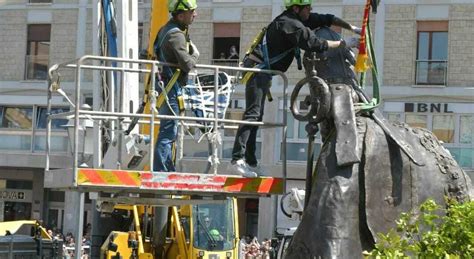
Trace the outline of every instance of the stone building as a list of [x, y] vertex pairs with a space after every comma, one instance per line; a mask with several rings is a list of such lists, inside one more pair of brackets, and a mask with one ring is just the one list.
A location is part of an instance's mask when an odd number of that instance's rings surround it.
[[[67, 223], [74, 219], [74, 197], [68, 193], [43, 188], [44, 175], [46, 76], [48, 66], [92, 53], [92, 0], [4, 0], [0, 5], [0, 191], [0, 221], [32, 218], [43, 219], [48, 226], [71, 231]], [[451, 152], [460, 165], [473, 176], [474, 163], [474, 3], [470, 0], [383, 0], [371, 21], [383, 101], [380, 108], [390, 120], [397, 120], [432, 130]], [[202, 64], [215, 64], [236, 65], [238, 60], [220, 58], [227, 57], [230, 46], [235, 46], [242, 57], [256, 33], [283, 10], [283, 0], [198, 0], [198, 16], [190, 32], [192, 39], [200, 49]], [[256, 234], [261, 238], [273, 236], [276, 228], [296, 225], [279, 212], [278, 197], [240, 200], [241, 233]], [[295, 187], [304, 188], [307, 141], [304, 125], [288, 116], [288, 177], [287, 188]], [[263, 129], [258, 138], [259, 157], [271, 175], [280, 176], [282, 171], [281, 154], [281, 132], [275, 129]], [[313, 11], [334, 14], [360, 27], [365, 0], [314, 0]], [[52, 168], [66, 167], [70, 162], [68, 136], [59, 120], [54, 126]], [[284, 112], [281, 100], [283, 89], [281, 79], [274, 78], [272, 91], [275, 101], [266, 104], [265, 121], [274, 121], [281, 118]], [[195, 144], [189, 139], [185, 151], [185, 169], [205, 161], [207, 154], [207, 144]], [[148, 39], [150, 0], [139, 1], [139, 44], [143, 49]], [[244, 86], [237, 86], [229, 112], [228, 118], [239, 118], [244, 108]], [[223, 139], [222, 157], [225, 162], [229, 161], [234, 135], [234, 131], [225, 131]], [[293, 65], [288, 72], [290, 90], [304, 74]], [[66, 110], [70, 108], [63, 98], [54, 96], [54, 111]], [[71, 77], [65, 74], [63, 87], [68, 93], [72, 91]], [[92, 94], [92, 85], [85, 83], [84, 98], [88, 103]], [[91, 202], [86, 200], [86, 223], [91, 222]], [[319, 150], [322, 142], [318, 138], [314, 149]], [[342, 31], [343, 36], [350, 36], [350, 32]], [[369, 80], [367, 92], [372, 93]]]

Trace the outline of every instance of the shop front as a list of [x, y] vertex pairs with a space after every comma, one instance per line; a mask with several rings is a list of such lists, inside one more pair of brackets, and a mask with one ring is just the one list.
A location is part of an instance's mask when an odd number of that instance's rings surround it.
[[[6, 221], [23, 220], [27, 220], [33, 218], [32, 211], [32, 189], [20, 189], [0, 188], [0, 222]], [[0, 182], [4, 182], [4, 186], [8, 186], [7, 180], [0, 180]]]
[[384, 112], [386, 117], [391, 121], [397, 121], [404, 122], [414, 127], [420, 127], [425, 128], [433, 132], [439, 140], [443, 142], [443, 146], [447, 148], [461, 167], [468, 171], [474, 169], [474, 103], [460, 102], [447, 102], [411, 101], [407, 102], [395, 101], [388, 101], [384, 103]]

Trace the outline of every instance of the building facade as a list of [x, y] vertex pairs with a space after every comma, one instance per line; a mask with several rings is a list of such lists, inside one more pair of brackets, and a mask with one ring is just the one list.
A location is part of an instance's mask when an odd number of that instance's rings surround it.
[[[32, 218], [41, 219], [49, 226], [69, 232], [68, 223], [77, 216], [67, 204], [74, 204], [75, 198], [67, 192], [42, 188], [44, 180], [47, 69], [50, 65], [67, 61], [92, 52], [92, 0], [5, 0], [0, 6], [0, 221]], [[473, 177], [474, 162], [474, 4], [471, 0], [382, 0], [377, 13], [370, 17], [381, 85], [382, 103], [379, 107], [390, 120], [397, 120], [432, 130], [449, 150], [461, 166]], [[190, 31], [191, 37], [201, 52], [200, 64], [238, 65], [238, 59], [234, 52], [242, 57], [255, 35], [284, 9], [282, 0], [198, 0], [198, 16]], [[304, 188], [307, 144], [305, 124], [294, 120], [289, 111], [282, 110], [283, 81], [275, 77], [271, 90], [275, 100], [266, 104], [265, 121], [280, 121], [284, 112], [288, 113], [287, 150], [287, 188]], [[240, 200], [241, 233], [257, 235], [261, 238], [272, 237], [277, 229], [297, 225], [279, 212], [279, 197]], [[272, 176], [280, 176], [282, 171], [281, 130], [268, 128], [260, 131], [258, 138], [259, 158]], [[312, 10], [321, 13], [332, 13], [360, 27], [365, 0], [316, 0]], [[52, 168], [71, 167], [69, 143], [63, 120], [54, 123]], [[184, 172], [204, 165], [207, 157], [207, 143], [196, 144], [190, 137], [186, 142]], [[139, 45], [144, 49], [149, 36], [150, 0], [139, 1]], [[245, 106], [244, 87], [240, 85], [236, 89], [227, 117], [233, 119], [240, 118]], [[220, 154], [225, 167], [230, 158], [235, 131], [226, 129], [223, 133], [223, 146]], [[305, 75], [293, 65], [287, 73], [289, 80], [289, 91]], [[54, 112], [71, 109], [62, 97], [54, 96]], [[72, 93], [72, 76], [64, 74], [61, 87], [68, 93]], [[82, 99], [89, 102], [92, 95], [92, 83], [86, 84]], [[91, 222], [91, 202], [86, 200], [86, 222]], [[319, 137], [314, 145], [317, 152], [322, 145]], [[370, 96], [372, 90], [370, 80], [366, 89]], [[342, 30], [343, 36], [351, 36], [349, 32]]]

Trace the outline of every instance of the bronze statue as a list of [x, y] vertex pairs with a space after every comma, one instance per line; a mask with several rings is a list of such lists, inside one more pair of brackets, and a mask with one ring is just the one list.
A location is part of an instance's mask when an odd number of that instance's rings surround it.
[[[362, 110], [358, 104], [368, 99], [359, 87], [352, 67], [354, 59], [350, 49], [337, 49], [318, 54], [312, 53], [305, 53], [305, 68], [307, 77], [298, 83], [292, 95], [292, 111], [296, 119], [308, 121], [307, 129], [310, 137], [319, 126], [324, 143], [313, 172], [311, 161], [309, 163], [314, 181], [310, 178], [306, 194], [309, 198], [300, 224], [286, 253], [285, 258], [363, 258], [362, 251], [371, 251], [377, 241], [377, 233], [381, 232], [385, 233], [396, 226], [395, 222], [402, 213], [416, 208], [428, 198], [434, 199], [438, 204], [445, 204], [444, 196], [462, 200], [470, 199], [474, 197], [470, 179], [431, 132], [424, 129], [411, 127], [403, 123], [386, 121], [378, 110]], [[305, 99], [310, 108], [308, 114], [301, 114], [295, 105], [300, 90], [305, 84], [310, 86], [310, 96]], [[339, 40], [341, 36], [327, 28], [321, 28], [316, 33], [321, 37], [333, 40]]]

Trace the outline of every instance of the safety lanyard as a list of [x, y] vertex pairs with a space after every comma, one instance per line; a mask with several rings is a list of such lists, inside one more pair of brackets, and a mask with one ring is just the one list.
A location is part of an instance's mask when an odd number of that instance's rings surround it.
[[[181, 71], [180, 69], [175, 69], [177, 70], [173, 73], [171, 68], [169, 66], [165, 66], [165, 70], [166, 69], [168, 73], [167, 74], [168, 78], [171, 74], [172, 75], [165, 88], [160, 89], [162, 90], [158, 98], [157, 103], [157, 107], [160, 108], [168, 94], [177, 81], [180, 75]], [[183, 32], [177, 27], [173, 27], [165, 32], [165, 34], [163, 37], [159, 37], [159, 39], [155, 44], [155, 52], [159, 52], [160, 58], [161, 56], [162, 61], [167, 62], [161, 47], [164, 42], [164, 41], [169, 35], [170, 34], [174, 32]]]
[[283, 58], [297, 48], [291, 48], [270, 59], [269, 56], [267, 44], [267, 40], [266, 33], [265, 34], [262, 41], [262, 47], [264, 62], [260, 64], [259, 64], [255, 67], [262, 69], [271, 69], [271, 65], [272, 65], [278, 62], [283, 59]]

